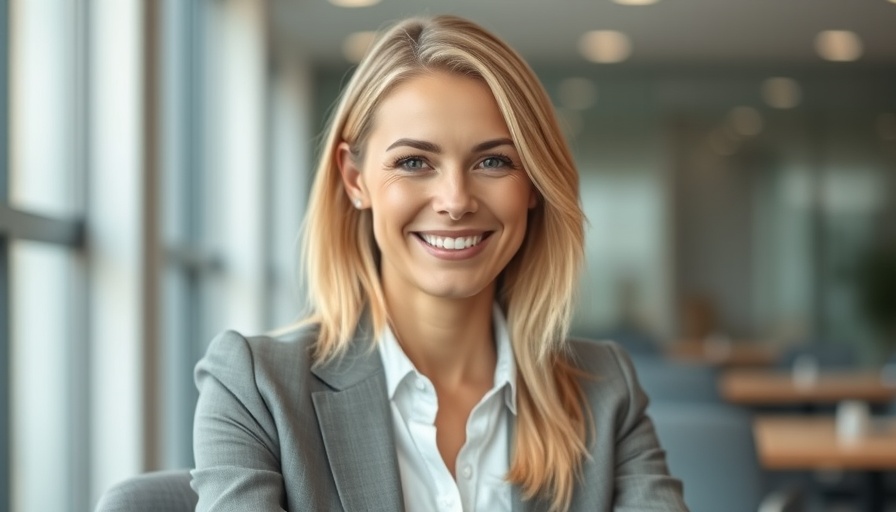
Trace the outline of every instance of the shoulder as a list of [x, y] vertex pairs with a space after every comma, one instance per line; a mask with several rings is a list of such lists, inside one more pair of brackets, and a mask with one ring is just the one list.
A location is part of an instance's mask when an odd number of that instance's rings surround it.
[[632, 365], [629, 357], [622, 347], [613, 341], [599, 341], [581, 338], [568, 339], [568, 344], [571, 363], [577, 368], [588, 374], [604, 377], [616, 375], [624, 375], [632, 372]]
[[233, 330], [227, 330], [217, 335], [210, 343], [203, 358], [196, 364], [195, 377], [198, 383], [204, 376], [211, 375], [223, 382], [228, 381], [236, 385], [264, 388], [279, 388], [288, 381], [300, 381], [303, 375], [308, 375], [313, 364], [312, 349], [317, 337], [317, 330], [313, 327], [303, 327], [278, 335], [258, 335], [248, 336]]
[[642, 393], [634, 367], [629, 356], [621, 346], [611, 341], [598, 341], [583, 339], [572, 339], [568, 340], [570, 362], [581, 374], [580, 382], [591, 405], [599, 404], [603, 406], [621, 406], [623, 411], [627, 412], [632, 400], [639, 400]]
[[216, 359], [223, 358], [232, 362], [245, 360], [253, 365], [270, 365], [287, 364], [294, 367], [301, 362], [310, 365], [312, 348], [317, 338], [317, 331], [314, 326], [295, 328], [279, 335], [256, 335], [248, 336], [233, 330], [224, 331], [219, 334], [210, 342], [204, 359]]

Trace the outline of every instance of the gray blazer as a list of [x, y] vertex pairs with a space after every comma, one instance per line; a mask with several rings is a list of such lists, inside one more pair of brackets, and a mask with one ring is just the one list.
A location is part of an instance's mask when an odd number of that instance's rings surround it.
[[[195, 416], [194, 433], [195, 468], [192, 484], [199, 496], [198, 511], [399, 511], [404, 509], [390, 409], [381, 359], [368, 336], [359, 333], [343, 359], [312, 369], [309, 348], [315, 334], [307, 329], [278, 339], [263, 336], [246, 338], [230, 330], [215, 338], [194, 372], [200, 394]], [[596, 377], [582, 381], [594, 418], [594, 435], [589, 444], [590, 456], [584, 463], [581, 482], [575, 489], [570, 511], [685, 511], [680, 482], [670, 477], [652, 425], [644, 410], [648, 400], [638, 384], [630, 361], [615, 344], [572, 340], [573, 354], [583, 370]], [[523, 500], [514, 488], [514, 512], [548, 510], [547, 500]]]

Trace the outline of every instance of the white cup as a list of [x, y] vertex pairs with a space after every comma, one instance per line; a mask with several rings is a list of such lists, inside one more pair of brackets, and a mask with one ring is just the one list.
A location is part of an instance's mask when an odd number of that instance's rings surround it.
[[891, 387], [896, 387], [896, 361], [885, 364], [881, 369], [880, 374], [881, 380], [886, 386]]
[[836, 413], [836, 433], [839, 440], [846, 442], [853, 442], [867, 435], [870, 429], [871, 420], [869, 405], [865, 402], [854, 400], [849, 400], [838, 403]]
[[819, 365], [817, 359], [813, 356], [809, 354], [802, 354], [797, 356], [794, 360], [792, 368], [792, 376], [794, 384], [799, 388], [811, 388], [816, 384], [819, 374]]

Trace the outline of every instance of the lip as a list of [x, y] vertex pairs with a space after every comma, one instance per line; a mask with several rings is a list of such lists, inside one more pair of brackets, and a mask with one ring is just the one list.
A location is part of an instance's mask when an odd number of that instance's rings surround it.
[[[476, 256], [483, 251], [489, 242], [494, 231], [474, 230], [435, 230], [433, 231], [415, 231], [411, 233], [414, 238], [427, 253], [439, 259], [451, 261], [465, 260]], [[422, 234], [444, 237], [451, 237], [456, 238], [461, 237], [482, 236], [480, 243], [474, 246], [459, 250], [439, 248], [429, 244], [422, 238]]]

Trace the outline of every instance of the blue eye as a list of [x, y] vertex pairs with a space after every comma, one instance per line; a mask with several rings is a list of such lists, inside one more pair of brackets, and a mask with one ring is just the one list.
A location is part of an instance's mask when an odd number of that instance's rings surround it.
[[426, 168], [426, 163], [423, 159], [416, 157], [408, 157], [401, 159], [397, 162], [398, 166], [406, 170], [420, 170]]
[[512, 162], [508, 158], [499, 156], [492, 156], [486, 158], [482, 161], [480, 165], [484, 168], [489, 169], [497, 169], [507, 167], [512, 167]]

